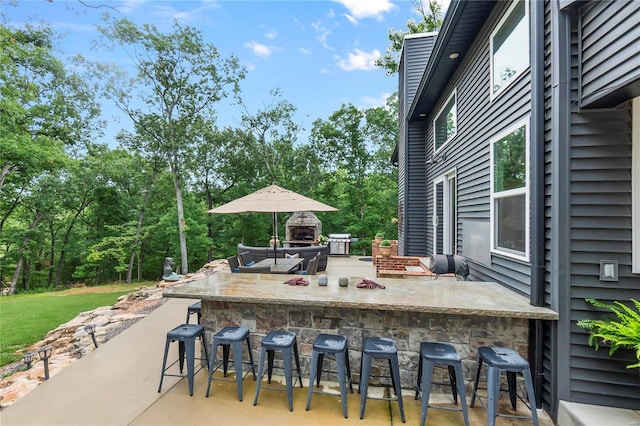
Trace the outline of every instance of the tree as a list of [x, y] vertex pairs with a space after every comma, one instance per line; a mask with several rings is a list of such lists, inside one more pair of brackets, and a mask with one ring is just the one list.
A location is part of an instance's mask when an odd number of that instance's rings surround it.
[[372, 230], [384, 230], [383, 224], [390, 223], [391, 217], [396, 215], [397, 181], [394, 170], [388, 160], [397, 135], [397, 100], [393, 97], [388, 100], [388, 106], [361, 110], [352, 105], [342, 105], [341, 109], [333, 113], [326, 121], [318, 119], [313, 124], [310, 137], [314, 150], [323, 161], [327, 182], [323, 198], [336, 200], [333, 205], [340, 209], [340, 214], [329, 218], [331, 226], [348, 232], [364, 241]]
[[223, 59], [215, 46], [204, 42], [200, 31], [174, 22], [172, 34], [162, 34], [154, 25], [144, 25], [140, 28], [127, 19], [121, 19], [98, 29], [108, 46], [120, 48], [125, 51], [134, 64], [137, 74], [134, 78], [126, 78], [119, 69], [102, 67], [102, 75], [112, 76], [103, 92], [133, 121], [136, 134], [130, 147], [146, 154], [159, 153], [163, 156], [172, 174], [176, 201], [181, 257], [181, 273], [188, 273], [188, 263], [183, 195], [184, 185], [183, 179], [185, 158], [190, 156], [200, 138], [198, 133], [201, 123], [213, 121], [215, 116], [214, 104], [231, 94], [239, 93], [239, 81], [245, 77], [245, 71], [234, 56]]
[[[57, 202], [54, 197], [59, 193], [64, 175], [63, 171], [69, 162], [68, 150], [88, 144], [91, 134], [98, 131], [98, 107], [88, 86], [79, 76], [66, 70], [62, 62], [53, 53], [56, 38], [49, 27], [28, 25], [23, 29], [13, 29], [0, 25], [0, 119], [0, 228], [11, 222], [11, 228], [7, 233], [18, 238], [12, 240], [2, 233], [2, 243], [12, 248], [13, 252], [7, 250], [8, 257], [17, 261], [10, 287], [11, 295], [15, 290], [24, 264], [28, 270], [30, 256], [47, 257], [42, 255], [44, 244], [33, 247], [34, 237], [43, 238], [37, 227], [45, 221], [51, 224], [51, 214]], [[25, 271], [25, 287], [29, 282], [29, 274]]]
[[[203, 194], [202, 198], [207, 201], [206, 209], [209, 210], [229, 200], [228, 196], [239, 184], [253, 186], [252, 181], [256, 178], [255, 167], [251, 166], [253, 160], [249, 152], [239, 148], [248, 142], [253, 136], [241, 129], [226, 128], [221, 131], [216, 128], [210, 128], [204, 127], [201, 136], [203, 140], [199, 144], [191, 159], [190, 170], [193, 170], [193, 180], [198, 192]], [[217, 215], [215, 222], [210, 215], [207, 225], [207, 233], [210, 243], [207, 259], [208, 263], [214, 259], [214, 251], [220, 252], [223, 247], [235, 244], [239, 239], [230, 233], [230, 222], [234, 219], [229, 216]]]
[[97, 130], [92, 124], [100, 112], [87, 85], [75, 74], [66, 71], [61, 61], [52, 54], [55, 39], [50, 28], [29, 26], [17, 31], [0, 24], [0, 49], [4, 52], [0, 56], [0, 150], [0, 192], [11, 176], [18, 188], [43, 172], [58, 169], [66, 159], [65, 148], [90, 140], [90, 134]]
[[438, 31], [442, 24], [442, 10], [440, 5], [437, 0], [429, 0], [428, 5], [430, 10], [425, 10], [425, 4], [420, 0], [414, 0], [414, 9], [421, 15], [422, 20], [417, 22], [410, 18], [407, 24], [407, 31], [393, 29], [392, 27], [389, 31], [388, 38], [390, 43], [386, 50], [385, 54], [375, 61], [375, 65], [385, 70], [388, 75], [394, 75], [398, 70], [398, 57], [403, 45], [404, 37], [409, 34]]
[[286, 100], [282, 100], [280, 90], [271, 90], [272, 101], [252, 115], [244, 105], [241, 124], [246, 131], [254, 137], [245, 139], [244, 144], [250, 152], [254, 154], [256, 159], [261, 160], [265, 168], [267, 180], [269, 184], [283, 183], [279, 180], [286, 175], [286, 169], [284, 161], [292, 151], [302, 126], [296, 122], [294, 116], [298, 109]]

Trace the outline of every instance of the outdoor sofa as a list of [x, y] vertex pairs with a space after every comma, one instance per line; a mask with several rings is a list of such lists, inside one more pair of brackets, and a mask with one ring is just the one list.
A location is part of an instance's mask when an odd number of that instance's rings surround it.
[[[317, 246], [283, 248], [276, 248], [277, 258], [284, 258], [285, 254], [294, 255], [297, 253], [300, 257], [304, 258], [302, 265], [302, 269], [306, 271], [309, 261], [319, 254], [319, 260], [317, 268], [317, 271], [322, 271], [326, 270], [328, 255], [329, 253], [328, 246], [324, 245], [319, 245]], [[238, 254], [245, 252], [249, 252], [253, 261], [258, 262], [266, 258], [274, 258], [274, 252], [273, 248], [248, 246], [239, 243], [237, 247]]]

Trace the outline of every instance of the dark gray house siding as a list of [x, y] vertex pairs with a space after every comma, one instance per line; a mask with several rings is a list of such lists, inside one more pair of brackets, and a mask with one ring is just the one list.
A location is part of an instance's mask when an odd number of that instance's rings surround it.
[[[560, 400], [635, 409], [640, 408], [640, 383], [638, 371], [624, 368], [635, 358], [631, 351], [620, 351], [610, 358], [605, 347], [597, 352], [587, 344], [587, 333], [576, 326], [576, 320], [606, 315], [583, 300], [590, 296], [604, 301], [640, 299], [640, 275], [632, 272], [632, 224], [634, 215], [632, 201], [632, 147], [632, 124], [631, 99], [640, 96], [640, 30], [639, 19], [640, 1], [529, 1], [532, 37], [541, 36], [532, 44], [542, 51], [532, 54], [532, 65], [499, 97], [490, 101], [490, 34], [512, 2], [453, 1], [424, 72], [414, 103], [405, 105], [406, 145], [411, 146], [400, 163], [406, 167], [405, 185], [400, 210], [407, 207], [409, 198], [414, 206], [424, 203], [426, 220], [408, 221], [401, 232], [407, 242], [415, 235], [426, 238], [426, 255], [437, 253], [440, 247], [434, 245], [432, 217], [441, 211], [434, 207], [434, 181], [447, 173], [456, 174], [456, 250], [470, 261], [470, 279], [495, 281], [514, 291], [531, 296], [532, 303], [550, 307], [560, 314], [559, 322], [531, 323], [530, 335], [536, 336], [532, 344], [537, 351], [529, 358], [541, 379], [536, 394], [545, 409], [555, 418]], [[530, 152], [543, 147], [532, 166], [539, 175], [538, 194], [529, 193], [531, 224], [538, 223], [530, 252], [540, 252], [526, 261], [491, 253], [489, 244], [490, 220], [490, 141], [504, 129], [524, 119], [539, 130], [531, 129]], [[433, 120], [455, 89], [457, 100], [457, 135], [440, 151], [433, 153]], [[618, 260], [620, 276], [618, 282], [602, 282], [599, 277], [600, 260]], [[447, 81], [438, 80], [443, 70], [450, 66], [446, 55], [458, 48], [465, 53]], [[420, 247], [405, 244], [401, 255], [424, 255]]]
[[[571, 397], [573, 401], [633, 408], [640, 407], [640, 381], [637, 371], [624, 368], [633, 359], [631, 351], [622, 351], [609, 358], [607, 349], [596, 351], [587, 345], [587, 333], [575, 325], [576, 320], [593, 317], [596, 310], [583, 300], [590, 297], [608, 301], [619, 300], [625, 301], [640, 296], [640, 278], [631, 275], [631, 112], [628, 102], [612, 110], [586, 111], [572, 114], [570, 155], [571, 159], [571, 263], [570, 267], [571, 275], [570, 316], [563, 319], [570, 321], [571, 342], [570, 377]], [[604, 259], [614, 259], [620, 262], [620, 280], [613, 285], [599, 281], [599, 262]]]
[[580, 9], [578, 16], [579, 66], [580, 86], [580, 104], [584, 107], [612, 107], [633, 97], [632, 93], [640, 91], [640, 60], [638, 48], [640, 41], [640, 32], [636, 29], [640, 24], [640, 1], [627, 0], [623, 1], [603, 1], [591, 2]]
[[[411, 252], [425, 255], [426, 227], [427, 219], [425, 199], [426, 179], [424, 141], [424, 128], [423, 123], [407, 122], [406, 114], [416, 95], [424, 69], [431, 53], [437, 33], [430, 33], [416, 37], [408, 36], [405, 40], [399, 66], [399, 121], [400, 125], [398, 135], [399, 177], [399, 209], [398, 216], [399, 220], [398, 253], [404, 253]], [[412, 229], [411, 235], [404, 231], [408, 228]]]
[[[635, 358], [631, 351], [620, 351], [610, 357], [606, 348], [596, 351], [587, 345], [587, 333], [575, 325], [577, 320], [604, 316], [583, 299], [594, 298], [605, 301], [627, 301], [640, 296], [640, 276], [632, 274], [631, 267], [632, 240], [631, 165], [632, 152], [631, 127], [631, 98], [634, 92], [629, 92], [629, 85], [633, 79], [638, 79], [640, 67], [640, 29], [637, 24], [640, 14], [640, 2], [617, 1], [613, 2], [591, 2], [569, 12], [571, 20], [571, 51], [572, 55], [570, 97], [573, 106], [569, 120], [570, 139], [569, 154], [570, 176], [569, 207], [570, 221], [569, 315], [562, 315], [559, 326], [569, 330], [569, 386], [568, 397], [570, 401], [637, 409], [640, 405], [640, 381], [637, 371], [624, 368]], [[619, 261], [619, 281], [612, 283], [599, 281], [599, 262], [605, 258]], [[596, 109], [576, 108], [577, 104], [607, 107]], [[636, 74], [627, 72], [630, 62], [635, 64]], [[634, 49], [635, 57], [628, 57], [628, 49]], [[559, 345], [566, 337], [561, 335]]]
[[529, 294], [530, 266], [526, 263], [496, 255], [490, 255], [489, 239], [490, 225], [490, 139], [519, 121], [526, 120], [530, 117], [530, 72], [526, 72], [500, 96], [492, 101], [490, 95], [489, 37], [491, 32], [509, 6], [508, 2], [499, 2], [469, 50], [466, 56], [425, 121], [427, 158], [433, 155], [433, 120], [454, 89], [457, 94], [458, 131], [454, 139], [437, 153], [446, 155], [447, 160], [427, 166], [426, 199], [427, 215], [429, 219], [426, 245], [427, 255], [439, 253], [434, 245], [432, 219], [434, 213], [433, 180], [455, 167], [457, 184], [457, 251], [468, 258], [471, 269], [471, 277], [478, 280], [497, 281], [523, 294]]
[[[553, 52], [551, 24], [551, 4], [547, 1], [544, 6], [544, 125], [544, 204], [543, 208], [544, 224], [544, 262], [542, 266], [544, 271], [544, 307], [554, 306], [552, 294], [552, 287], [551, 266], [555, 264], [552, 248], [552, 219], [551, 215], [553, 211], [553, 186], [554, 176], [552, 176], [553, 157], [552, 153], [553, 149], [552, 140], [553, 131], [552, 127], [553, 107], [552, 70]], [[543, 362], [541, 368], [543, 379], [541, 395], [538, 395], [546, 411], [552, 413], [557, 413], [557, 374], [556, 363], [558, 347], [555, 343], [557, 339], [557, 322], [543, 322], [542, 327]]]

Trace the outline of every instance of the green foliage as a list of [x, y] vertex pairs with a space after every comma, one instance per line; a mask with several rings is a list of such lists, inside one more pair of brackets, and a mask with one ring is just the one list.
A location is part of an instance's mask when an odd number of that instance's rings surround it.
[[387, 239], [383, 240], [382, 240], [379, 245], [381, 247], [391, 247], [391, 241]]
[[318, 244], [322, 245], [326, 245], [329, 243], [329, 239], [327, 236], [320, 234], [317, 239]]
[[631, 349], [636, 352], [636, 356], [639, 362], [634, 364], [628, 365], [627, 368], [640, 368], [640, 301], [631, 298], [634, 307], [630, 307], [619, 301], [614, 301], [613, 304], [607, 304], [594, 299], [584, 299], [588, 302], [597, 307], [604, 308], [615, 314], [616, 318], [600, 319], [586, 319], [577, 321], [577, 325], [588, 330], [590, 334], [588, 342], [590, 346], [594, 346], [596, 350], [599, 348], [599, 339], [605, 344], [610, 344], [609, 356], [620, 348]]
[[301, 125], [295, 122], [294, 118], [297, 108], [285, 100], [281, 99], [281, 94], [279, 90], [273, 90], [269, 93], [273, 99], [271, 103], [252, 115], [244, 106], [245, 111], [242, 115], [242, 125], [247, 133], [253, 136], [240, 142], [255, 156], [254, 158], [260, 160], [264, 169], [267, 184], [285, 184], [283, 180], [289, 170], [285, 167], [289, 162], [285, 160], [292, 151], [298, 135], [301, 129]]
[[0, 367], [21, 359], [23, 349], [39, 341], [50, 331], [76, 317], [79, 313], [94, 309], [101, 306], [112, 306], [119, 297], [132, 291], [134, 287], [116, 286], [109, 286], [102, 290], [107, 292], [69, 295], [70, 291], [40, 294], [28, 294], [4, 297], [0, 297], [0, 348]]
[[107, 80], [102, 93], [115, 101], [117, 106], [131, 119], [137, 134], [125, 139], [130, 143], [129, 147], [150, 158], [157, 156], [164, 159], [172, 174], [175, 197], [181, 271], [185, 273], [189, 270], [186, 224], [183, 201], [184, 185], [188, 177], [188, 158], [206, 140], [201, 136], [214, 120], [216, 103], [230, 95], [238, 95], [240, 82], [245, 76], [245, 70], [234, 56], [223, 58], [214, 45], [204, 42], [201, 31], [175, 22], [170, 34], [164, 34], [153, 25], [146, 24], [139, 27], [125, 18], [108, 23], [99, 29], [103, 42], [112, 48], [116, 47], [126, 52], [133, 63], [138, 74], [134, 77], [125, 76], [124, 71], [93, 65], [95, 76]]
[[494, 191], [499, 192], [517, 188], [523, 188], [526, 184], [526, 145], [525, 128], [521, 127], [497, 141], [493, 143], [494, 181]]
[[[17, 293], [67, 287], [78, 282], [93, 285], [115, 280], [160, 279], [164, 256], [180, 259], [182, 250], [189, 253], [187, 269], [197, 269], [210, 260], [225, 258], [236, 252], [237, 243], [267, 246], [272, 233], [270, 214], [206, 215], [209, 209], [245, 195], [276, 181], [282, 186], [338, 208], [340, 212], [317, 212], [325, 233], [349, 233], [360, 240], [351, 245], [351, 253], [371, 253], [370, 235], [373, 228], [395, 239], [398, 227], [389, 220], [397, 215], [397, 169], [389, 162], [397, 134], [397, 96], [390, 97], [384, 107], [361, 109], [345, 104], [328, 118], [315, 121], [310, 141], [297, 141], [301, 125], [296, 120], [297, 108], [282, 98], [279, 90], [271, 91], [272, 99], [255, 112], [244, 109], [238, 128], [218, 129], [215, 124], [215, 102], [224, 96], [237, 96], [244, 70], [233, 56], [225, 59], [192, 28], [175, 25], [167, 35], [150, 26], [138, 26], [121, 19], [105, 26], [101, 42], [127, 50], [141, 75], [129, 75], [112, 65], [75, 58], [73, 72], [87, 71], [83, 78], [69, 71], [53, 51], [57, 35], [47, 27], [15, 30], [2, 26], [0, 44], [6, 54], [0, 57], [0, 153], [0, 286], [14, 286]], [[134, 121], [134, 132], [121, 132], [116, 139], [122, 145], [116, 149], [90, 142], [98, 133], [96, 96], [105, 94]], [[289, 214], [278, 214], [277, 220], [281, 241]], [[220, 86], [207, 87], [218, 77]]]
[[[348, 233], [362, 241], [370, 239], [370, 229], [378, 229], [392, 238], [397, 234], [397, 227], [391, 224], [390, 219], [397, 215], [397, 169], [393, 168], [389, 160], [395, 143], [397, 132], [397, 98], [390, 97], [385, 107], [381, 107], [361, 110], [352, 105], [343, 105], [326, 120], [315, 120], [310, 137], [311, 145], [317, 154], [319, 163], [324, 171], [324, 184], [315, 195], [321, 200], [339, 209], [341, 214], [323, 214], [323, 233]], [[355, 243], [352, 247], [354, 254], [359, 248], [364, 255], [371, 250], [370, 245]]]
[[417, 22], [411, 18], [407, 23], [407, 31], [390, 28], [388, 36], [389, 44], [384, 55], [379, 58], [375, 61], [375, 65], [386, 70], [388, 75], [394, 75], [398, 70], [399, 54], [402, 49], [404, 37], [405, 35], [412, 34], [437, 31], [442, 25], [442, 12], [441, 7], [437, 0], [429, 0], [429, 10], [425, 10], [423, 2], [419, 0], [414, 0], [414, 9], [421, 15], [422, 19]]
[[384, 234], [382, 233], [376, 233], [375, 236], [375, 238], [384, 238]]

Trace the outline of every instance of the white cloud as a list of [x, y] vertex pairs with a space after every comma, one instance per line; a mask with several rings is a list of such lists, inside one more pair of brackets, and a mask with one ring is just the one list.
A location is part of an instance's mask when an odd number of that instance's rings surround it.
[[387, 98], [392, 95], [389, 93], [384, 93], [384, 92], [379, 95], [379, 97], [377, 98], [366, 96], [360, 98], [361, 107], [366, 108], [385, 107]]
[[325, 49], [333, 50], [333, 48], [328, 44], [327, 39], [331, 32], [319, 22], [313, 22], [312, 26], [316, 32], [316, 38], [321, 44]]
[[252, 40], [245, 43], [244, 46], [252, 50], [255, 55], [266, 58], [270, 56], [272, 52], [272, 48], [263, 44], [257, 42], [253, 40]]
[[312, 50], [309, 48], [299, 48], [298, 50], [302, 53], [306, 55], [310, 55], [312, 54]]
[[354, 26], [358, 24], [358, 23], [357, 19], [352, 16], [348, 14], [343, 14], [343, 15], [350, 23], [354, 25]]
[[374, 63], [381, 55], [377, 48], [370, 52], [365, 52], [359, 49], [355, 49], [353, 53], [348, 53], [348, 58], [339, 58], [337, 61], [337, 65], [345, 71], [364, 70], [372, 70], [376, 68]]
[[[162, 18], [187, 22], [195, 22], [201, 20], [205, 16], [205, 12], [211, 9], [219, 8], [219, 4], [209, 1], [199, 3], [199, 6], [191, 9], [179, 10], [169, 5], [158, 2], [151, 3], [152, 7], [152, 13], [156, 16]], [[134, 7], [140, 9], [145, 2], [141, 1], [137, 1], [135, 2], [130, 2], [129, 7]], [[191, 3], [183, 2], [185, 3], [178, 3], [187, 5]]]
[[276, 31], [270, 31], [265, 34], [265, 36], [269, 39], [273, 39], [277, 38], [278, 34]]
[[355, 19], [368, 18], [373, 18], [378, 20], [382, 19], [384, 13], [391, 11], [392, 9], [396, 7], [390, 0], [334, 0], [334, 1], [343, 5], [348, 10], [350, 15]]

